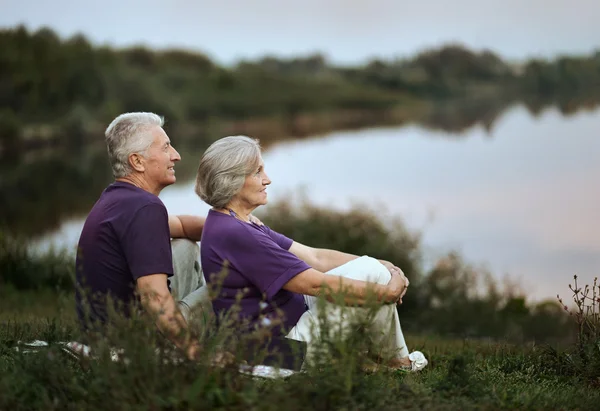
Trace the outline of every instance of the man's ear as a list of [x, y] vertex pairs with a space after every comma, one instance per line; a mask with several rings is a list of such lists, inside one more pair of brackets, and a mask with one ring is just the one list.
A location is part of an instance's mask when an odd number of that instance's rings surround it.
[[129, 155], [128, 159], [129, 163], [133, 170], [140, 172], [144, 172], [145, 170], [144, 158], [141, 154], [137, 153], [133, 153]]

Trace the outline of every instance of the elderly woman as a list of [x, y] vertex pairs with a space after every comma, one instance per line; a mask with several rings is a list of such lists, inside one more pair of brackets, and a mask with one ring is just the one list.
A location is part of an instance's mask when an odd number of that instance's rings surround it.
[[333, 307], [334, 295], [344, 295], [344, 302], [356, 306], [364, 305], [373, 293], [381, 306], [374, 317], [372, 338], [382, 352], [393, 353], [386, 365], [393, 368], [418, 371], [428, 364], [426, 358], [418, 351], [409, 354], [400, 325], [396, 305], [400, 303], [409, 283], [401, 270], [390, 263], [365, 256], [361, 257], [332, 250], [312, 248], [294, 241], [266, 226], [251, 221], [251, 212], [261, 205], [267, 204], [267, 187], [271, 182], [265, 170], [258, 141], [244, 136], [233, 136], [220, 139], [211, 145], [202, 156], [198, 170], [195, 191], [202, 200], [211, 206], [203, 229], [201, 245], [201, 262], [207, 283], [216, 281], [213, 275], [227, 269], [219, 294], [212, 302], [215, 313], [219, 316], [240, 303], [239, 320], [259, 328], [282, 313], [281, 328], [287, 338], [304, 341], [311, 346], [311, 340], [319, 337], [317, 296], [323, 291], [330, 302], [327, 317], [345, 323], [339, 310]]

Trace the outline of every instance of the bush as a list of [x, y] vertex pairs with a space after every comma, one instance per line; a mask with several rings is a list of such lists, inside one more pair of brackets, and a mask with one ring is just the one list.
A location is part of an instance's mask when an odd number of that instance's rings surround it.
[[559, 295], [556, 296], [563, 307], [576, 322], [576, 343], [568, 349], [562, 351], [550, 348], [545, 349], [542, 354], [546, 364], [546, 369], [561, 375], [575, 376], [596, 386], [600, 386], [600, 287], [596, 277], [592, 285], [579, 286], [575, 274], [574, 279], [574, 285], [569, 284], [575, 306], [571, 310], [565, 305]]
[[[28, 335], [21, 330], [0, 325], [0, 409], [121, 409], [125, 408], [144, 409], [313, 409], [317, 410], [370, 408], [379, 409], [396, 409], [399, 398], [408, 399], [413, 394], [393, 373], [365, 374], [361, 367], [364, 357], [364, 319], [354, 319], [351, 328], [357, 330], [344, 335], [329, 331], [337, 328], [324, 317], [319, 321], [323, 339], [315, 348], [313, 359], [306, 367], [305, 373], [295, 375], [286, 380], [268, 381], [254, 379], [238, 371], [244, 362], [239, 349], [253, 343], [258, 336], [254, 333], [240, 335], [231, 321], [226, 317], [221, 319], [218, 327], [213, 323], [204, 326], [198, 334], [205, 348], [198, 362], [190, 362], [155, 332], [154, 322], [151, 318], [136, 316], [129, 318], [120, 317], [113, 311], [112, 326], [106, 329], [100, 338], [89, 337], [95, 358], [69, 363], [57, 344], [26, 355], [15, 351], [15, 333], [24, 338], [41, 338], [51, 336], [52, 341], [64, 341], [69, 338], [83, 338], [79, 333], [53, 323]], [[214, 366], [212, 360], [222, 351], [236, 353], [234, 361], [222, 367]], [[115, 348], [119, 348], [119, 361], [110, 360]], [[260, 360], [260, 348], [254, 356]], [[269, 334], [262, 333], [262, 338], [269, 339]]]
[[358, 205], [347, 211], [336, 211], [311, 205], [305, 198], [295, 199], [291, 198], [269, 206], [263, 218], [265, 223], [275, 230], [282, 233], [298, 242], [314, 247], [333, 249], [361, 256], [367, 255], [392, 262], [402, 269], [413, 285], [417, 285], [421, 280], [421, 264], [420, 235], [408, 231], [401, 219], [391, 217]]
[[73, 289], [74, 269], [74, 258], [65, 251], [58, 252], [51, 250], [44, 254], [38, 255], [33, 254], [28, 248], [25, 241], [0, 230], [0, 284], [10, 284], [18, 290], [26, 290], [48, 288], [64, 290], [69, 290]]

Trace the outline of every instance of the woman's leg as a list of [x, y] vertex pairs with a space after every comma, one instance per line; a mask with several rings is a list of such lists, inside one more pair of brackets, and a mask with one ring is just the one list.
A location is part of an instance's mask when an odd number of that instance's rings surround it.
[[[392, 358], [407, 358], [409, 354], [400, 324], [396, 305], [384, 305], [377, 312], [372, 321], [372, 333], [371, 337], [376, 347], [380, 348], [379, 356]], [[343, 277], [386, 285], [392, 277], [389, 271], [377, 260], [367, 256], [363, 256], [330, 271], [326, 274], [343, 276]], [[319, 307], [317, 303], [318, 299], [314, 297], [305, 296], [308, 309], [288, 335], [288, 338], [298, 339], [310, 343], [313, 338], [319, 338], [320, 329], [318, 325]], [[352, 320], [357, 315], [365, 315], [369, 309], [359, 308], [341, 307], [331, 303], [326, 303], [324, 307], [329, 324], [337, 329], [342, 329], [349, 333]]]

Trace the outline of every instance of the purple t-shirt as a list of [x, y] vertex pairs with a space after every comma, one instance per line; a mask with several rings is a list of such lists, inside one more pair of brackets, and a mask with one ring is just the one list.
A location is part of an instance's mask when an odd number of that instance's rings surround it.
[[[172, 258], [167, 210], [162, 202], [157, 196], [131, 184], [123, 182], [115, 182], [105, 189], [87, 217], [80, 236], [76, 261], [76, 277], [77, 285], [76, 302], [79, 319], [82, 326], [88, 329], [85, 315], [92, 321], [106, 323], [107, 317], [106, 299], [108, 295], [118, 304], [123, 304], [125, 314], [135, 306], [137, 299], [134, 293], [137, 279], [146, 275], [161, 273], [173, 276]], [[81, 292], [80, 287], [89, 292], [87, 302]]]
[[[205, 278], [210, 285], [216, 281], [212, 274], [219, 273], [226, 266], [228, 271], [219, 294], [213, 301], [213, 308], [217, 316], [227, 311], [235, 304], [238, 293], [243, 293], [239, 320], [248, 321], [251, 327], [261, 326], [263, 318], [283, 320], [283, 330], [290, 330], [297, 322], [306, 309], [303, 295], [282, 289], [288, 281], [298, 274], [311, 267], [288, 251], [294, 241], [266, 227], [243, 222], [230, 215], [210, 210], [203, 229], [201, 245], [201, 262]], [[284, 314], [283, 318], [278, 317], [275, 309], [280, 309]], [[276, 334], [280, 331], [279, 327], [273, 330]]]

